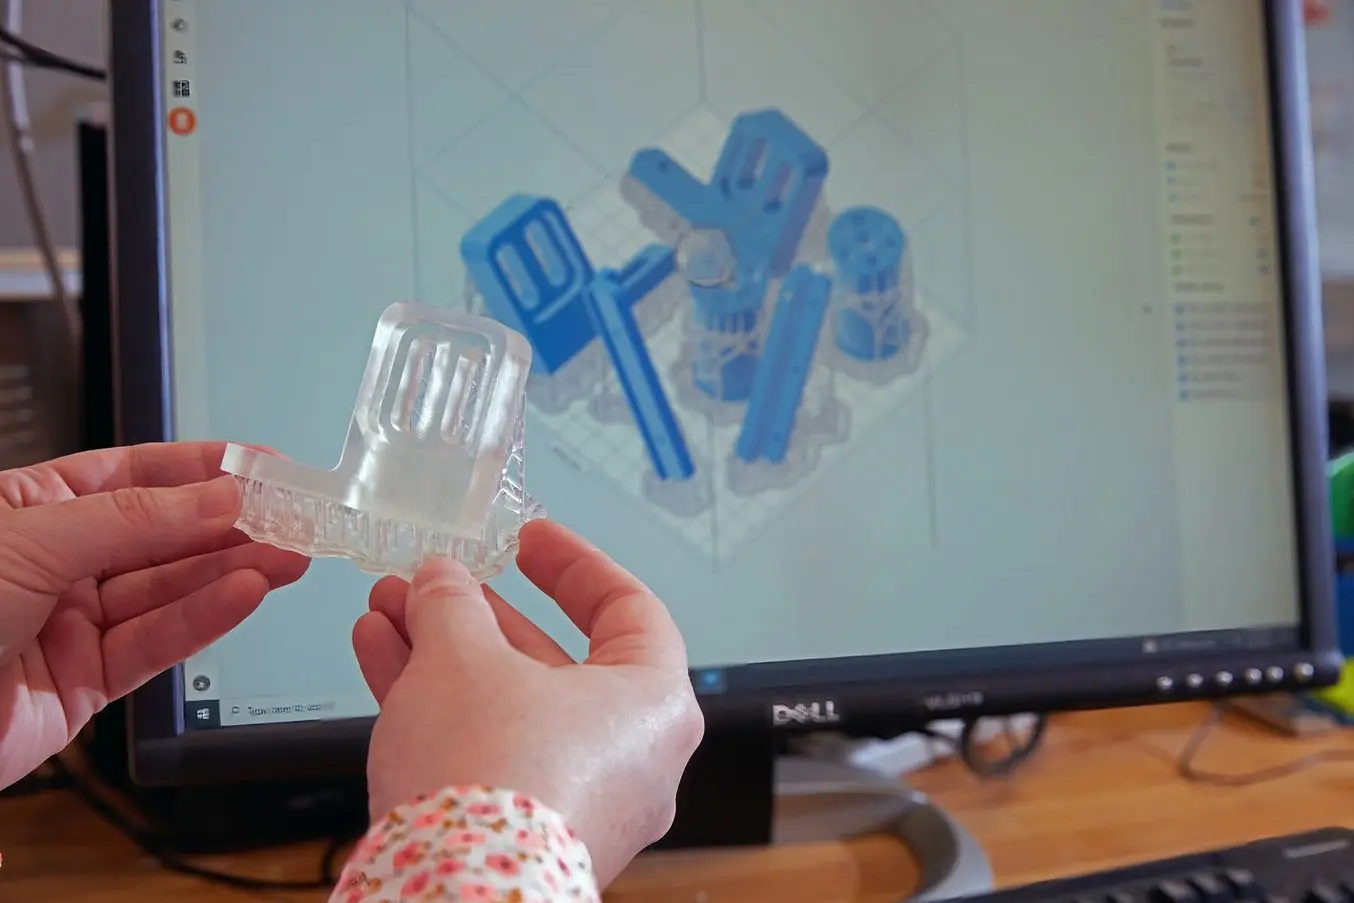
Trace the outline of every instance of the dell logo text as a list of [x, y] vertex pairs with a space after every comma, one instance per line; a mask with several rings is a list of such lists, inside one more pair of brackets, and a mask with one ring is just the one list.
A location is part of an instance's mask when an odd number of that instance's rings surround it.
[[781, 704], [772, 704], [772, 720], [774, 726], [779, 727], [792, 725], [821, 726], [831, 725], [839, 723], [841, 718], [836, 710], [835, 701], [804, 703], [791, 705]]

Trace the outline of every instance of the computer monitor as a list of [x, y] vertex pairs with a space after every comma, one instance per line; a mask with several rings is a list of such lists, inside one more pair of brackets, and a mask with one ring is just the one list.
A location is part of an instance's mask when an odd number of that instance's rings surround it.
[[[693, 775], [769, 756], [775, 729], [901, 730], [939, 717], [1173, 701], [1317, 685], [1337, 672], [1324, 475], [1323, 379], [1301, 17], [1298, 0], [837, 0], [406, 0], [119, 0], [112, 15], [118, 413], [121, 442], [217, 438], [265, 444], [315, 466], [336, 461], [378, 314], [395, 300], [482, 311], [522, 330], [535, 349], [527, 428], [527, 486], [558, 520], [588, 536], [665, 599], [685, 634], [710, 738]], [[131, 702], [132, 763], [140, 783], [167, 786], [359, 771], [374, 705], [348, 649], [371, 579], [343, 560], [322, 560], [225, 639], [137, 692]], [[493, 585], [575, 651], [580, 638], [544, 597], [511, 571]], [[751, 768], [724, 784], [754, 796], [768, 772]]]

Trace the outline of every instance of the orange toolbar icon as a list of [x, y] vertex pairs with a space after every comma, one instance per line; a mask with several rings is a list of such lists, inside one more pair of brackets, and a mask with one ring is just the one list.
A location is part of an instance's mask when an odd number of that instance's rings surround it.
[[192, 134], [195, 130], [197, 123], [197, 118], [194, 112], [186, 107], [176, 107], [169, 112], [168, 117], [169, 128], [175, 135], [186, 136]]
[[1304, 0], [1303, 4], [1304, 18], [1307, 25], [1312, 26], [1324, 25], [1332, 15], [1331, 0]]

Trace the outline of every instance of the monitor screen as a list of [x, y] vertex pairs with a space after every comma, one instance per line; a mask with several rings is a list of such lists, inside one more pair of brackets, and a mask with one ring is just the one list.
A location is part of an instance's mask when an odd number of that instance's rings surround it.
[[[1094, 661], [1295, 643], [1300, 607], [1265, 18], [1261, 0], [718, 0], [287, 0], [160, 3], [174, 437], [265, 443], [306, 464], [337, 462], [379, 312], [397, 300], [486, 312], [524, 332], [536, 351], [527, 422], [527, 486], [557, 520], [585, 535], [658, 592], [686, 633], [697, 690], [710, 695], [978, 664], [1015, 664], [1067, 649]], [[325, 560], [183, 670], [187, 725], [201, 728], [373, 715], [375, 707], [350, 652], [350, 630], [372, 581], [345, 560]], [[512, 571], [494, 580], [499, 591], [577, 652], [584, 644], [553, 605]]]

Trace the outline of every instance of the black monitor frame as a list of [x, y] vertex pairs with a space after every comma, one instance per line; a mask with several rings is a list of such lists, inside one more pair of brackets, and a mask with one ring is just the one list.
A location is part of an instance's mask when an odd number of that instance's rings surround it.
[[[688, 782], [701, 782], [719, 770], [725, 792], [767, 782], [776, 729], [813, 727], [811, 713], [830, 703], [839, 728], [862, 733], [903, 731], [943, 716], [968, 718], [1003, 713], [1093, 708], [1214, 697], [1255, 690], [1241, 675], [1266, 673], [1265, 690], [1287, 690], [1331, 683], [1341, 668], [1333, 615], [1333, 561], [1327, 500], [1325, 379], [1301, 0], [1262, 0], [1266, 16], [1281, 268], [1285, 297], [1285, 330], [1302, 620], [1291, 641], [1259, 650], [1237, 649], [1163, 656], [1131, 656], [1072, 642], [1046, 648], [1038, 664], [992, 657], [975, 663], [972, 651], [891, 656], [865, 662], [803, 663], [801, 685], [701, 697], [712, 739]], [[112, 100], [114, 376], [118, 441], [124, 445], [172, 438], [168, 324], [169, 298], [163, 143], [160, 0], [118, 0], [110, 5]], [[128, 706], [132, 772], [141, 784], [160, 787], [326, 775], [349, 777], [361, 774], [371, 719], [258, 726], [194, 732], [183, 731], [182, 673], [179, 667], [157, 677], [135, 693]], [[748, 835], [747, 823], [714, 833]], [[1207, 676], [1201, 687], [1190, 686], [1191, 674]], [[1215, 677], [1225, 673], [1237, 677], [1225, 685]], [[747, 810], [752, 823], [765, 813]]]

